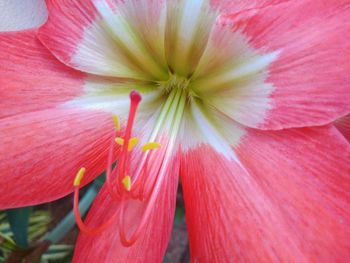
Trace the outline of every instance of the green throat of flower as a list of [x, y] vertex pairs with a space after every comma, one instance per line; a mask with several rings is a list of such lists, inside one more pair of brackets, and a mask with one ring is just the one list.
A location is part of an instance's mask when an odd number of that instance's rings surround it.
[[[85, 94], [79, 98], [69, 103], [70, 105], [106, 111], [118, 116], [126, 123], [122, 138], [113, 135], [107, 166], [107, 187], [111, 197], [121, 203], [119, 225], [121, 242], [126, 246], [132, 245], [147, 221], [153, 204], [166, 174], [166, 170], [172, 157], [179, 149], [184, 150], [202, 143], [210, 144], [223, 154], [232, 157], [231, 145], [238, 141], [243, 132], [234, 120], [241, 117], [235, 110], [242, 111], [240, 102], [250, 98], [247, 90], [252, 93], [258, 87], [263, 99], [257, 102], [263, 108], [268, 108], [267, 96], [273, 87], [265, 83], [267, 67], [278, 55], [274, 53], [262, 55], [249, 46], [247, 38], [242, 34], [233, 30], [232, 26], [221, 23], [218, 14], [206, 0], [181, 1], [137, 1], [143, 8], [134, 5], [134, 1], [120, 2], [113, 12], [104, 1], [97, 1], [96, 7], [102, 17], [87, 29], [87, 36], [98, 27], [103, 28], [110, 39], [104, 42], [111, 44], [115, 59], [107, 71], [109, 75], [101, 77], [90, 77], [86, 79]], [[124, 217], [125, 203], [129, 200], [137, 200], [146, 204], [139, 224], [130, 238], [126, 238]], [[89, 229], [81, 220], [78, 208], [78, 193], [84, 170], [78, 173], [74, 183], [75, 191], [75, 212], [78, 224], [82, 231], [89, 234], [98, 234], [114, 222], [116, 218], [112, 218], [96, 229]], [[121, 147], [116, 168], [112, 169], [112, 152], [116, 143]], [[74, 59], [77, 63], [88, 54], [83, 42]], [[117, 129], [120, 134], [119, 118], [114, 117]], [[263, 117], [264, 111], [257, 115], [257, 123]], [[137, 158], [130, 158], [136, 148]], [[133, 130], [137, 134], [140, 138], [132, 137]], [[137, 164], [132, 163], [133, 159], [139, 160]]]

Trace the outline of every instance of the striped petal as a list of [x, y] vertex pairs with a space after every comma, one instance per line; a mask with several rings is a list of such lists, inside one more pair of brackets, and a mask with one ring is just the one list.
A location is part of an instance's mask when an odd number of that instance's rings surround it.
[[273, 85], [267, 82], [269, 74], [268, 67], [279, 57], [279, 51], [267, 52], [254, 48], [249, 42], [249, 38], [241, 32], [232, 30], [231, 25], [221, 21], [219, 17], [211, 31], [209, 39], [195, 72], [192, 77], [191, 87], [206, 105], [213, 107], [233, 119], [243, 124], [249, 123], [250, 126], [255, 126], [260, 124], [265, 118], [272, 106], [270, 96], [274, 89]]
[[277, 59], [269, 66], [269, 72], [266, 82], [275, 87], [269, 96], [270, 100], [270, 107], [265, 118], [258, 123], [251, 116], [258, 115], [261, 109], [248, 100], [246, 108], [250, 107], [248, 115], [234, 116], [236, 120], [246, 125], [263, 129], [277, 129], [327, 124], [350, 112], [350, 81], [348, 73], [350, 69], [349, 56], [350, 44], [344, 36], [350, 35], [350, 28], [349, 23], [345, 23], [350, 14], [350, 4], [349, 0], [333, 1], [316, 0], [318, 1], [289, 1], [259, 9], [259, 8], [227, 16], [223, 21], [232, 25], [233, 30], [241, 32], [249, 39], [249, 44], [253, 47], [268, 53], [279, 51]]
[[0, 113], [0, 118], [7, 117], [28, 112], [37, 111], [50, 108], [57, 106], [82, 94], [84, 81], [83, 80], [84, 75], [60, 63], [40, 42], [36, 37], [36, 30], [27, 30], [27, 31], [0, 33]]
[[[63, 62], [82, 71], [105, 76], [111, 76], [124, 78], [147, 79], [151, 78], [155, 74], [164, 74], [163, 70], [155, 63], [143, 44], [152, 43], [148, 37], [144, 42], [143, 39], [144, 35], [137, 35], [137, 32], [133, 28], [137, 26], [143, 27], [149, 32], [151, 26], [151, 32], [155, 32], [157, 28], [161, 13], [153, 9], [145, 9], [153, 13], [147, 16], [147, 20], [138, 20], [140, 13], [131, 13], [139, 9], [128, 7], [123, 7], [130, 2], [121, 5], [118, 9], [113, 8], [112, 1], [66, 1], [60, 2], [49, 0], [47, 2], [49, 13], [49, 18], [46, 24], [40, 28], [39, 37], [44, 44]], [[134, 24], [128, 23], [128, 19], [134, 22]], [[151, 44], [150, 48], [155, 51]], [[158, 5], [154, 2], [154, 6]], [[141, 14], [145, 15], [143, 11]]]
[[94, 111], [53, 108], [46, 110], [25, 113], [10, 117], [1, 119], [0, 124], [0, 185], [0, 208], [6, 208], [33, 205], [54, 200], [62, 197], [73, 191], [73, 180], [78, 170], [83, 166], [87, 168], [86, 183], [102, 172], [106, 168], [107, 152], [109, 147], [113, 129], [113, 124], [109, 114]]
[[184, 192], [187, 220], [189, 231], [192, 262], [199, 262], [319, 262], [341, 262], [350, 256], [349, 238], [350, 234], [350, 183], [349, 179], [350, 169], [349, 163], [350, 151], [348, 143], [332, 127], [320, 127], [270, 132], [264, 132], [249, 130], [235, 150], [238, 160], [229, 159], [216, 151], [210, 146], [203, 145], [184, 154], [181, 165], [181, 179]]

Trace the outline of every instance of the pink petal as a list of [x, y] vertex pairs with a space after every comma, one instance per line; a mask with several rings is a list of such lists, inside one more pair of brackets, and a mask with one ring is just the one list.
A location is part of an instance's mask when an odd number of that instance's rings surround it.
[[343, 134], [346, 139], [350, 142], [350, 115], [344, 116], [346, 117], [341, 118], [334, 122], [334, 124], [339, 131]]
[[107, 153], [111, 140], [113, 125], [109, 114], [98, 112], [67, 109], [50, 109], [41, 111], [19, 114], [15, 116], [2, 119], [0, 123], [0, 200], [0, 208], [6, 208], [33, 205], [54, 200], [64, 196], [73, 191], [73, 180], [79, 168], [86, 167], [87, 173], [83, 183], [88, 182], [101, 173], [106, 167]]
[[[170, 235], [175, 209], [176, 194], [178, 179], [178, 160], [174, 158], [172, 162], [166, 168], [167, 172], [163, 182], [160, 186], [159, 193], [154, 204], [149, 218], [145, 226], [137, 240], [131, 247], [126, 247], [121, 244], [119, 236], [120, 225], [118, 216], [112, 225], [99, 235], [95, 236], [91, 236], [81, 233], [76, 244], [73, 262], [94, 262], [98, 263], [107, 262], [131, 262], [136, 263], [145, 262], [162, 262]], [[86, 224], [91, 227], [97, 227], [105, 222], [116, 213], [120, 213], [120, 202], [112, 201], [105, 187], [101, 191], [89, 212], [86, 220]], [[125, 220], [127, 226], [126, 233], [132, 233], [139, 223], [145, 204], [138, 201], [128, 201], [128, 207]]]
[[211, 3], [215, 8], [219, 8], [221, 12], [228, 13], [235, 13], [240, 12], [251, 9], [258, 8], [264, 8], [271, 5], [274, 5], [282, 3], [289, 0], [248, 0], [250, 1], [242, 0], [234, 0], [236, 1], [228, 0], [211, 0]]
[[349, 179], [350, 165], [348, 161], [350, 156], [350, 147], [333, 127], [320, 127], [268, 132], [249, 130], [236, 150], [237, 156], [241, 163], [227, 159], [206, 145], [189, 152], [185, 155], [181, 164], [182, 172], [181, 178], [185, 197], [187, 220], [189, 228], [192, 261], [206, 262], [341, 262], [350, 257], [350, 183]]
[[46, 6], [44, 0], [25, 0], [27, 1], [19, 0], [3, 0], [0, 4], [0, 31], [13, 31], [27, 29], [31, 28], [35, 28], [39, 26], [44, 23], [47, 18], [47, 11]]
[[[350, 24], [346, 22], [350, 14], [350, 4], [349, 0], [331, 1], [315, 0], [317, 1], [291, 1], [259, 9], [254, 9], [228, 16], [226, 21], [234, 24], [234, 30], [238, 30], [250, 38], [250, 44], [254, 47], [267, 53], [276, 51], [280, 52], [278, 59], [274, 61], [270, 67], [270, 75], [266, 81], [276, 87], [270, 96], [272, 109], [268, 112], [265, 120], [259, 125], [251, 124], [249, 118], [237, 120], [249, 126], [265, 129], [280, 129], [290, 127], [298, 127], [327, 124], [350, 112], [350, 78], [348, 73], [350, 69], [349, 57], [350, 53], [350, 43], [345, 36], [350, 35]], [[254, 108], [252, 104], [250, 116], [254, 113], [259, 114], [259, 108]]]
[[16, 114], [42, 110], [56, 106], [73, 98], [82, 93], [83, 87], [83, 74], [69, 68], [58, 61], [52, 55], [37, 39], [35, 30], [28, 30], [28, 31], [0, 33], [0, 101], [0, 118], [11, 116]]

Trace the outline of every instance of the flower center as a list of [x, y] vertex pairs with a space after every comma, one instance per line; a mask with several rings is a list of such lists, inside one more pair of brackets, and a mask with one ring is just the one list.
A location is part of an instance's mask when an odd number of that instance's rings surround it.
[[185, 77], [182, 77], [175, 74], [170, 74], [170, 76], [168, 80], [166, 81], [160, 81], [159, 84], [160, 87], [165, 90], [166, 93], [170, 93], [173, 89], [179, 89], [188, 90], [190, 80]]
[[[268, 108], [268, 96], [272, 89], [271, 85], [265, 83], [268, 65], [277, 57], [277, 53], [263, 54], [249, 46], [249, 39], [230, 25], [223, 24], [217, 11], [212, 8], [209, 0], [150, 1], [144, 0], [115, 1], [116, 7], [110, 8], [111, 1], [98, 0], [94, 1], [101, 18], [87, 30], [86, 35], [94, 35], [96, 28], [103, 28], [111, 38], [112, 46], [108, 55], [116, 53], [108, 77], [87, 79], [85, 95], [70, 103], [89, 108], [107, 110], [127, 121], [124, 137], [116, 137], [114, 133], [112, 143], [121, 146], [116, 168], [112, 169], [112, 146], [110, 152], [107, 170], [107, 185], [111, 197], [121, 203], [119, 224], [121, 241], [126, 246], [133, 244], [144, 225], [161, 184], [167, 174], [164, 170], [176, 149], [180, 137], [181, 149], [185, 150], [203, 143], [209, 144], [223, 154], [232, 154], [231, 145], [238, 141], [242, 133], [241, 125], [236, 124], [242, 119], [242, 112], [251, 110], [244, 103], [252, 97], [262, 110], [251, 118], [250, 123], [259, 122], [264, 116], [264, 110]], [[144, 213], [133, 235], [127, 240], [124, 228], [124, 207], [127, 200], [138, 200], [145, 203]], [[75, 210], [79, 227], [86, 233], [97, 234], [115, 221], [113, 217], [97, 229], [90, 229], [81, 221], [77, 205], [80, 182], [84, 169], [78, 174], [74, 185], [76, 190], [75, 201]], [[75, 56], [76, 61], [83, 60], [88, 53], [84, 47], [90, 45], [89, 38], [86, 43], [81, 43], [82, 47]], [[140, 138], [131, 137], [135, 117], [135, 129]], [[257, 91], [261, 96], [257, 99], [253, 94]], [[114, 118], [115, 122], [119, 128], [119, 118]], [[142, 149], [138, 148], [139, 141], [143, 142]], [[141, 116], [135, 116], [137, 107]], [[157, 151], [149, 151], [161, 146]], [[140, 98], [139, 93], [143, 95], [139, 106]], [[139, 164], [132, 163], [136, 159]], [[132, 92], [135, 88], [139, 92]], [[131, 157], [136, 151], [136, 156]]]
[[[139, 112], [154, 111], [163, 107], [172, 91], [179, 89], [188, 100], [185, 110], [189, 109], [194, 101], [199, 102], [209, 112], [214, 109], [235, 120], [240, 119], [242, 113], [236, 113], [243, 108], [240, 103], [248, 97], [247, 93], [259, 92], [264, 94], [256, 104], [263, 105], [264, 110], [268, 108], [269, 101], [268, 96], [272, 89], [271, 85], [264, 83], [267, 76], [267, 67], [276, 57], [276, 53], [264, 54], [250, 47], [248, 38], [231, 24], [226, 24], [218, 12], [210, 4], [209, 0], [150, 1], [142, 0], [115, 1], [95, 0], [95, 4], [101, 18], [87, 29], [86, 36], [94, 35], [97, 27], [103, 28], [113, 44], [107, 55], [115, 55], [108, 71], [117, 79], [110, 78], [98, 83], [95, 79], [86, 82], [86, 94], [73, 102], [85, 107], [110, 111], [125, 119], [127, 114], [125, 99], [132, 90], [137, 89], [144, 98]], [[83, 47], [90, 45], [88, 37], [86, 42], [81, 43], [82, 48], [75, 54], [75, 61], [84, 60], [88, 50]], [[250, 122], [259, 122], [265, 115], [263, 110]], [[111, 1], [115, 6], [111, 8]]]
[[193, 97], [197, 97], [199, 95], [196, 95], [195, 90], [192, 89], [191, 84], [191, 79], [187, 77], [180, 76], [176, 74], [170, 73], [169, 79], [166, 81], [159, 81], [158, 84], [165, 97], [167, 97], [173, 92], [177, 90], [181, 91], [183, 96], [184, 96], [189, 99]]

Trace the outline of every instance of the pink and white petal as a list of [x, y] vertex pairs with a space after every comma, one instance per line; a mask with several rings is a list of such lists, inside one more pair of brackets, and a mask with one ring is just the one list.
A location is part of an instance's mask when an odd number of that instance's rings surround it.
[[101, 21], [101, 17], [93, 4], [91, 0], [85, 1], [81, 0], [75, 1], [61, 1], [47, 0], [46, 2], [48, 7], [49, 15], [48, 21], [39, 29], [38, 36], [45, 46], [61, 61], [66, 64], [82, 71], [98, 75], [122, 77], [127, 78], [139, 78], [143, 79], [144, 77], [138, 68], [133, 64], [129, 60], [119, 49], [110, 33]]
[[344, 117], [339, 119], [334, 122], [335, 127], [341, 132], [346, 139], [350, 142], [350, 115], [348, 115]]
[[83, 91], [83, 74], [68, 67], [59, 62], [40, 42], [36, 37], [36, 30], [26, 30], [28, 31], [0, 33], [0, 118], [8, 117], [17, 114], [28, 112], [41, 110], [53, 107], [79, 96]]
[[128, 62], [134, 65], [137, 69], [141, 69], [138, 75], [148, 78], [160, 80], [167, 80], [168, 76], [168, 70], [164, 54], [164, 41], [166, 14], [166, 5], [165, 1], [132, 0], [128, 1], [110, 0], [94, 0], [94, 5], [101, 16], [101, 21], [115, 42], [118, 51], [126, 56]]
[[263, 54], [249, 44], [249, 39], [239, 31], [233, 32], [231, 26], [217, 21], [213, 27], [205, 50], [193, 75], [193, 80], [191, 86], [199, 96], [203, 97], [203, 101], [220, 111], [231, 118], [241, 123], [253, 126], [260, 124], [271, 107], [271, 100], [269, 97], [274, 88], [271, 84], [266, 82], [268, 75], [268, 67], [278, 56], [278, 52], [274, 52]]
[[[240, 122], [246, 125], [263, 129], [277, 129], [327, 124], [350, 112], [350, 78], [348, 73], [350, 69], [349, 57], [350, 53], [350, 42], [343, 36], [350, 35], [350, 25], [346, 22], [350, 14], [350, 1], [346, 0], [336, 1], [329, 1], [317, 0], [312, 2], [306, 1], [289, 1], [268, 7], [249, 10], [222, 18], [223, 22], [233, 24], [233, 30], [241, 32], [248, 38], [251, 46], [263, 53], [279, 52], [278, 58], [269, 66], [269, 74], [265, 82], [272, 85], [274, 89], [269, 96], [271, 109], [267, 113], [266, 117], [257, 124], [253, 118], [253, 124], [247, 119], [241, 119]], [[251, 104], [251, 114], [259, 114], [260, 109]]]
[[[132, 263], [162, 262], [171, 232], [175, 208], [176, 194], [178, 179], [179, 161], [178, 157], [173, 157], [170, 163], [166, 165], [166, 173], [163, 181], [159, 186], [155, 201], [151, 208], [151, 212], [144, 227], [141, 231], [136, 241], [132, 246], [128, 247], [123, 246], [120, 240], [119, 232], [121, 226], [118, 215], [114, 223], [98, 236], [91, 236], [81, 233], [76, 244], [73, 262], [94, 262], [98, 263], [117, 262], [134, 262]], [[121, 203], [112, 200], [104, 186], [89, 212], [86, 221], [87, 225], [91, 227], [97, 227], [105, 222], [109, 219], [116, 213], [120, 213]], [[127, 204], [128, 208], [125, 213], [126, 231], [130, 235], [140, 222], [144, 209], [147, 204], [137, 201], [129, 200]]]
[[47, 11], [45, 3], [45, 0], [2, 0], [0, 3], [0, 31], [14, 31], [27, 29], [32, 28], [37, 28], [46, 21], [47, 17]]
[[202, 107], [200, 100], [193, 99], [187, 111], [185, 111], [183, 118], [183, 125], [180, 139], [181, 143], [181, 147], [184, 151], [188, 151], [192, 149], [195, 149], [201, 145], [211, 145], [213, 149], [224, 156], [229, 159], [236, 159], [236, 157], [232, 150], [231, 146], [239, 143], [241, 138], [245, 133], [245, 128], [241, 125], [233, 121], [228, 117], [213, 109]]
[[350, 257], [350, 226], [350, 182], [349, 178], [350, 168], [349, 160], [350, 154], [350, 146], [333, 127], [318, 127], [269, 132], [249, 130], [235, 151], [240, 162], [228, 159], [208, 146], [201, 146], [184, 154], [181, 165], [181, 179], [184, 192], [187, 220], [189, 231], [192, 261], [205, 262], [321, 262], [341, 262]]
[[55, 109], [25, 113], [2, 119], [0, 123], [0, 185], [0, 208], [7, 208], [31, 205], [47, 202], [63, 197], [73, 191], [73, 180], [78, 170], [82, 167], [86, 167], [87, 171], [85, 183], [89, 182], [106, 168], [107, 155], [113, 130], [113, 125], [110, 115], [102, 112], [72, 109]]

